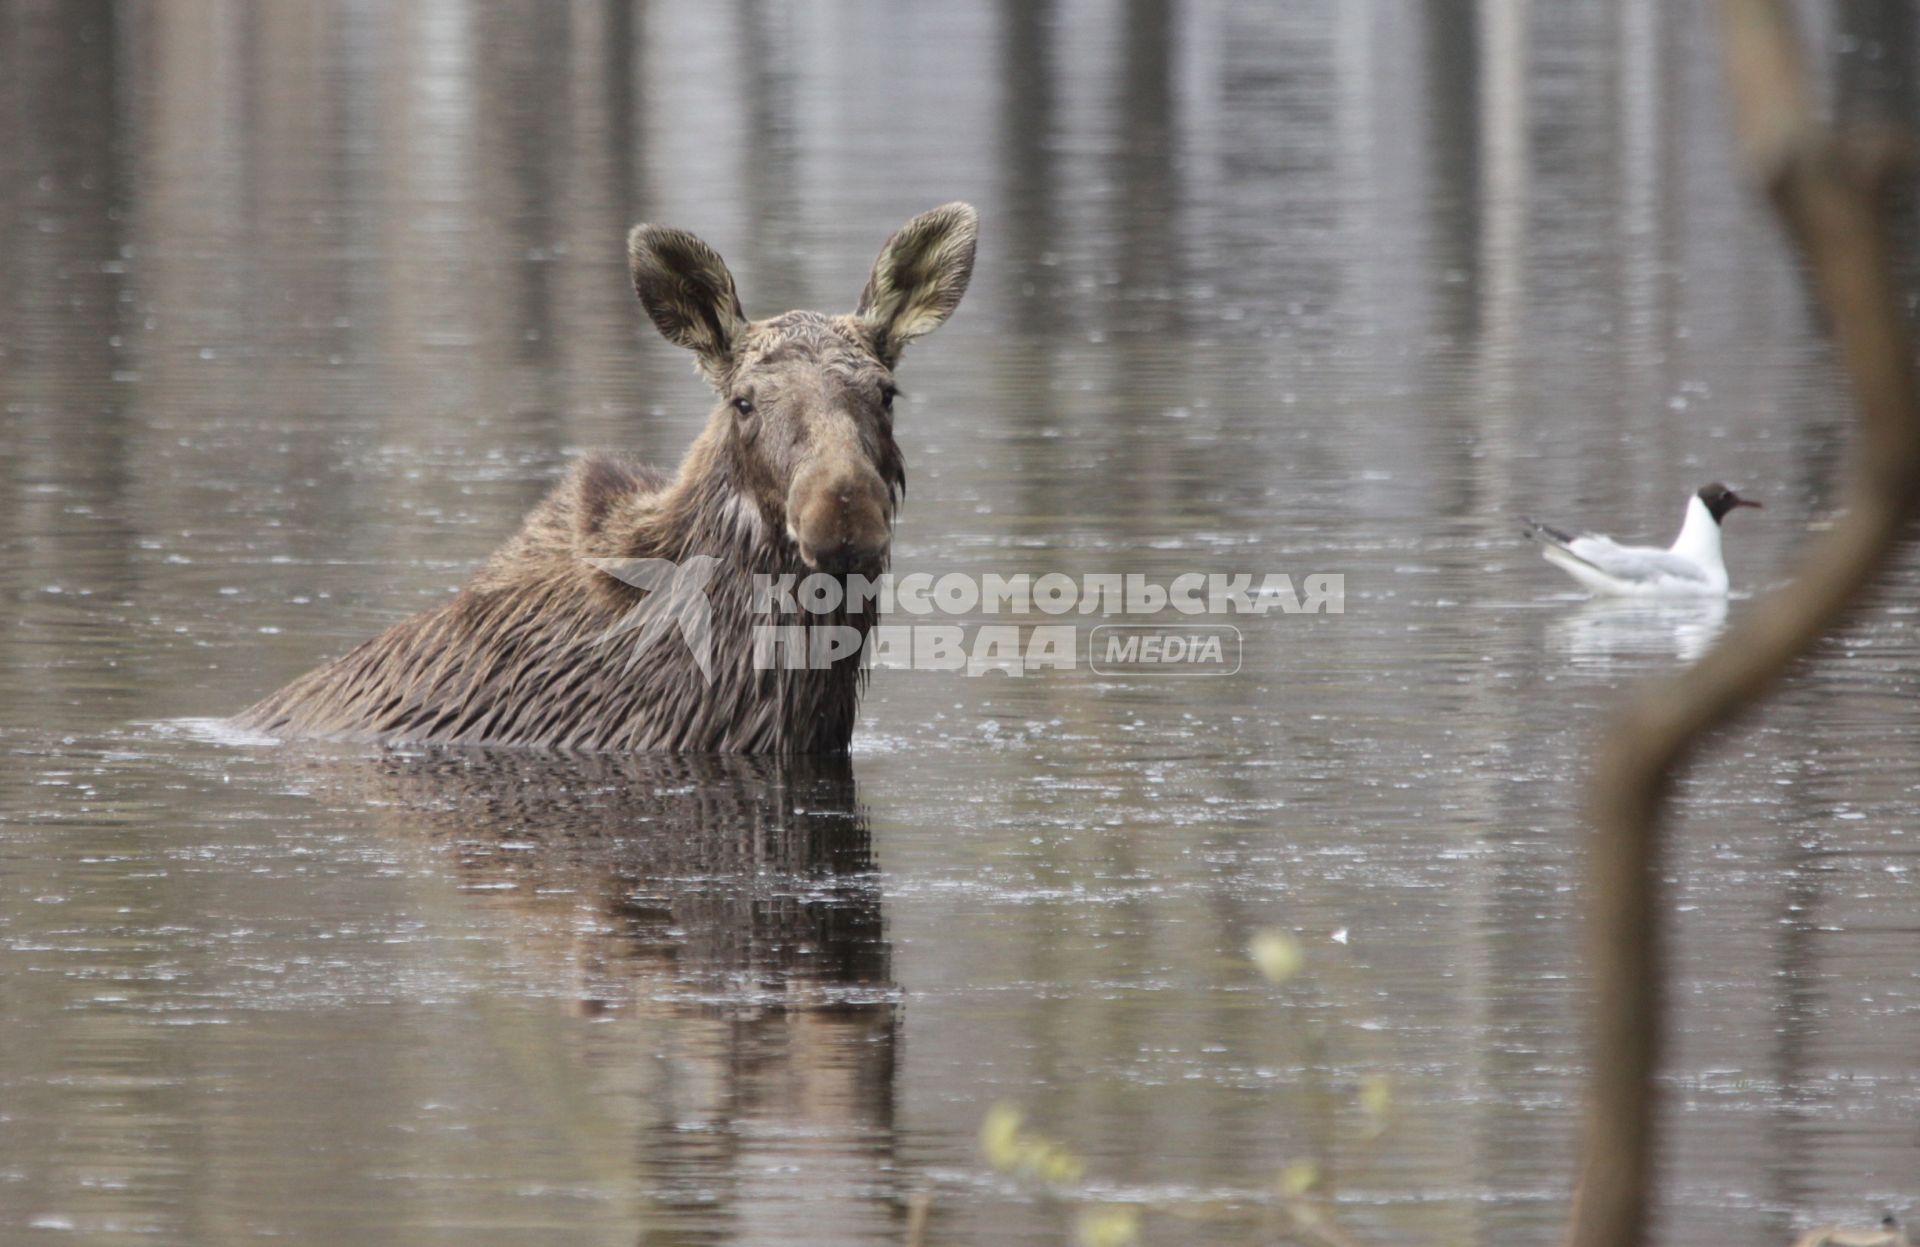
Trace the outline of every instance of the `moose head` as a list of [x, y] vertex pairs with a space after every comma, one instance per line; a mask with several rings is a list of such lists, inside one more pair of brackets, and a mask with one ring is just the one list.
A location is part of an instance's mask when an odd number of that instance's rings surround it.
[[958, 305], [972, 273], [978, 218], [971, 206], [955, 202], [914, 217], [885, 243], [851, 315], [796, 311], [757, 321], [747, 319], [728, 268], [717, 253], [694, 235], [669, 227], [640, 224], [629, 235], [628, 252], [635, 292], [662, 335], [695, 353], [700, 370], [722, 399], [712, 418], [716, 430], [724, 423], [724, 460], [734, 488], [769, 534], [785, 534], [807, 568], [832, 573], [876, 574], [887, 566], [895, 508], [904, 485], [904, 464], [893, 434], [894, 370], [906, 345], [941, 325]]

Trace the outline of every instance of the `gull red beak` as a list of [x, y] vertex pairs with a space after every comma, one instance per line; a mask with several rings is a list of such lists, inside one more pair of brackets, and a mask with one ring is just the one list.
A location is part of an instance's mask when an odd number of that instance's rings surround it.
[[1756, 500], [1741, 498], [1736, 496], [1733, 504], [1735, 508], [1744, 507], [1748, 507], [1756, 509], [1764, 509], [1762, 503]]

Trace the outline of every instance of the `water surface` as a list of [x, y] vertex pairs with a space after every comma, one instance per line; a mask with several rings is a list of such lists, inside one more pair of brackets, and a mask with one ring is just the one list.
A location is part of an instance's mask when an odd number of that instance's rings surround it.
[[[1074, 1214], [982, 1162], [977, 1127], [1002, 1102], [1086, 1158], [1085, 1197], [1225, 1210], [1221, 1221], [1149, 1215], [1148, 1242], [1241, 1244], [1283, 1165], [1312, 1161], [1351, 1229], [1371, 1241], [1552, 1243], [1564, 1214], [1581, 1082], [1578, 787], [1597, 722], [1623, 685], [1693, 658], [1830, 518], [1851, 414], [1778, 235], [1732, 169], [1707, 10], [1690, 5], [1040, 3], [246, 5], [17, 4], [0, 11], [0, 438], [0, 1238], [9, 1243], [899, 1243], [914, 1196], [933, 1194], [932, 1242], [1062, 1243]], [[627, 291], [620, 241], [636, 219], [690, 227], [728, 257], [750, 312], [851, 304], [881, 239], [910, 214], [955, 197], [981, 209], [980, 267], [960, 313], [908, 356], [898, 425], [913, 479], [895, 558], [900, 571], [1344, 573], [1346, 613], [1245, 620], [1245, 667], [1232, 679], [881, 673], [848, 765], [272, 747], [208, 726], [331, 654], [447, 594], [582, 449], [610, 444], [673, 461], [710, 405], [685, 356], [656, 337]], [[1662, 1230], [1667, 1241], [1782, 1241], [1805, 1219], [1871, 1220], [1920, 1190], [1915, 561], [1682, 786], [1674, 900], [1678, 964]], [[1767, 501], [1729, 522], [1736, 599], [1721, 612], [1589, 605], [1517, 539], [1517, 512], [1664, 541], [1688, 491], [1714, 478]], [[1912, 20], [1850, 9], [1814, 46], [1843, 108], [1915, 119]], [[1303, 941], [1306, 972], [1273, 988], [1245, 960], [1249, 937], [1274, 927]]]

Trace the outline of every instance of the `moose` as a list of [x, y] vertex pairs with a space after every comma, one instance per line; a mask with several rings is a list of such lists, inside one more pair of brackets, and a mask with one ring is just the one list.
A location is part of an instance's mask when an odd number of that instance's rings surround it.
[[[859, 649], [816, 662], [770, 661], [758, 642], [769, 606], [761, 577], [878, 576], [889, 564], [894, 518], [905, 488], [905, 462], [893, 434], [894, 372], [905, 346], [948, 320], [968, 286], [974, 259], [978, 215], [967, 203], [951, 203], [911, 219], [885, 243], [851, 315], [798, 311], [749, 322], [722, 257], [690, 232], [638, 224], [627, 239], [633, 288], [665, 338], [690, 350], [720, 402], [673, 475], [608, 452], [584, 457], [449, 602], [413, 616], [286, 686], [236, 717], [239, 726], [277, 736], [369, 742], [507, 745], [587, 751], [831, 754], [847, 752], [866, 673]], [[665, 588], [620, 572], [631, 565], [706, 569], [700, 589], [707, 645], [680, 644], [659, 629], [623, 634], [621, 627]], [[831, 615], [806, 620], [866, 635], [876, 620], [872, 595], [847, 594]]]

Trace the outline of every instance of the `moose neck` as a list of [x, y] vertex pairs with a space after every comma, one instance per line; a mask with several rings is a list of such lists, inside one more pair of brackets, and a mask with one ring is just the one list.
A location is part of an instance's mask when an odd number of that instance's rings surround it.
[[673, 480], [642, 503], [632, 520], [633, 546], [651, 556], [679, 561], [699, 555], [718, 558], [734, 569], [749, 572], [788, 572], [800, 563], [797, 549], [781, 528], [768, 524], [757, 502], [741, 482], [742, 473], [733, 458], [730, 432], [724, 418], [715, 418], [693, 443]]
[[[841, 753], [847, 749], [866, 672], [861, 651], [820, 666], [814, 663], [812, 630], [846, 627], [856, 629], [862, 641], [879, 616], [869, 598], [861, 610], [797, 615], [782, 611], [777, 597], [772, 615], [765, 612], [767, 598], [757, 579], [766, 576], [790, 589], [811, 574], [783, 523], [770, 523], [742, 481], [746, 471], [733, 457], [735, 449], [726, 419], [718, 418], [694, 441], [677, 474], [634, 515], [630, 547], [637, 554], [680, 562], [702, 555], [720, 560], [706, 588], [713, 614], [714, 676], [704, 701], [708, 712], [735, 727], [746, 725], [755, 736], [753, 751], [788, 753]], [[791, 635], [782, 635], [774, 645], [765, 629], [789, 630], [796, 624], [811, 630], [801, 648], [790, 652]]]

